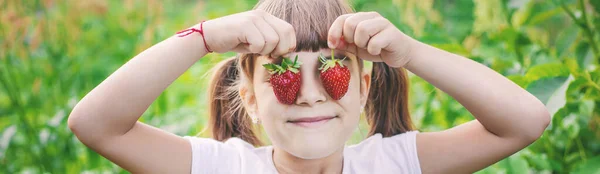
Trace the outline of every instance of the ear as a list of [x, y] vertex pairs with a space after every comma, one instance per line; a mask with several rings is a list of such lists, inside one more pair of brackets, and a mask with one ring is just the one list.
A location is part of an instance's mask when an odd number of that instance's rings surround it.
[[370, 73], [361, 73], [362, 77], [361, 80], [360, 102], [361, 106], [365, 106], [368, 99], [371, 82], [371, 78]]
[[240, 96], [242, 100], [243, 106], [250, 116], [256, 116], [256, 112], [257, 108], [256, 99], [254, 92], [246, 87], [240, 87], [239, 92]]

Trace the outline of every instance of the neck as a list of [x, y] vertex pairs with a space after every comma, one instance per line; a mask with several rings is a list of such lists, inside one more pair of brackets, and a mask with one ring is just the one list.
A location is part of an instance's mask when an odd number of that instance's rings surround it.
[[305, 159], [299, 158], [281, 149], [274, 147], [273, 156], [273, 160], [275, 167], [279, 173], [342, 173], [343, 163], [343, 148], [341, 148], [332, 154], [326, 157], [317, 159]]
[[275, 165], [275, 167], [279, 173], [342, 173], [343, 163], [344, 165], [343, 152], [344, 148], [341, 148], [332, 154], [323, 158], [315, 159], [305, 159], [299, 158], [283, 150], [273, 146], [273, 162]]

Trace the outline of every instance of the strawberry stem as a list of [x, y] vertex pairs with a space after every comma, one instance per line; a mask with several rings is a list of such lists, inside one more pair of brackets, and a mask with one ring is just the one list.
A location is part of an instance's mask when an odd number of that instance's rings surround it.
[[322, 54], [319, 56], [319, 60], [322, 64], [322, 66], [318, 69], [322, 72], [324, 72], [331, 68], [335, 67], [337, 63], [340, 67], [344, 67], [343, 62], [346, 58], [345, 56], [342, 60], [335, 59], [335, 56], [333, 48], [331, 51], [331, 59], [326, 59]]
[[334, 61], [335, 59], [335, 55], [334, 57], [335, 53], [334, 55], [334, 51], [335, 50], [331, 49], [331, 56]]

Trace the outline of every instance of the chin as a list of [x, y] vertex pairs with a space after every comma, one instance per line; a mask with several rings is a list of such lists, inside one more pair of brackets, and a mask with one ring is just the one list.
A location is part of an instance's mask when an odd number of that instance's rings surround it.
[[309, 144], [305, 144], [305, 145], [301, 147], [297, 146], [292, 148], [288, 150], [286, 149], [287, 152], [299, 158], [306, 159], [317, 159], [324, 158], [333, 154], [337, 151], [342, 149], [344, 145], [317, 143], [313, 143]]
[[326, 157], [331, 155], [337, 151], [343, 149], [345, 140], [343, 137], [345, 136], [332, 136], [332, 134], [324, 133], [319, 134], [312, 134], [308, 136], [298, 135], [292, 140], [283, 145], [279, 147], [291, 154], [299, 158], [306, 159], [317, 159]]
[[286, 124], [279, 129], [280, 131], [274, 133], [275, 136], [270, 136], [269, 133], [273, 133], [266, 129], [273, 145], [298, 158], [305, 159], [316, 159], [328, 157], [337, 152], [343, 150], [345, 143], [350, 137], [358, 124], [349, 124], [351, 125], [337, 124], [340, 120], [336, 119], [326, 124], [310, 128], [299, 127], [288, 124]]

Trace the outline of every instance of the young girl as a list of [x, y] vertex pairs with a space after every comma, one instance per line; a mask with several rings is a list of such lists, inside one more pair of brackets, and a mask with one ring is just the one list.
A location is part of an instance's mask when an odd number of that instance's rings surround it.
[[[548, 125], [550, 117], [543, 104], [529, 93], [494, 71], [469, 59], [421, 43], [404, 34], [386, 19], [375, 12], [352, 13], [349, 7], [340, 0], [261, 0], [254, 10], [206, 21], [165, 40], [144, 51], [125, 64], [83, 98], [72, 111], [68, 121], [70, 128], [83, 143], [111, 161], [134, 173], [471, 173], [486, 167], [522, 149], [537, 139]], [[193, 64], [211, 51], [220, 52], [236, 51], [240, 54], [219, 64], [210, 83], [210, 122], [213, 138], [181, 137], [137, 121], [142, 114], [164, 89]], [[452, 96], [474, 115], [475, 120], [445, 131], [421, 133], [412, 128], [407, 102], [408, 84], [406, 70], [411, 71]], [[302, 64], [297, 67], [299, 87], [291, 103], [280, 102], [270, 78], [275, 76], [262, 66], [269, 63], [280, 64], [283, 57], [297, 57]], [[322, 80], [320, 54], [329, 59], [347, 57], [341, 62], [350, 72], [347, 90], [341, 98], [334, 99]], [[357, 145], [344, 145], [358, 125], [360, 116], [363, 111], [370, 126], [369, 137]], [[254, 130], [261, 125], [272, 145], [263, 147]], [[363, 72], [363, 60], [374, 62], [372, 72]]]

